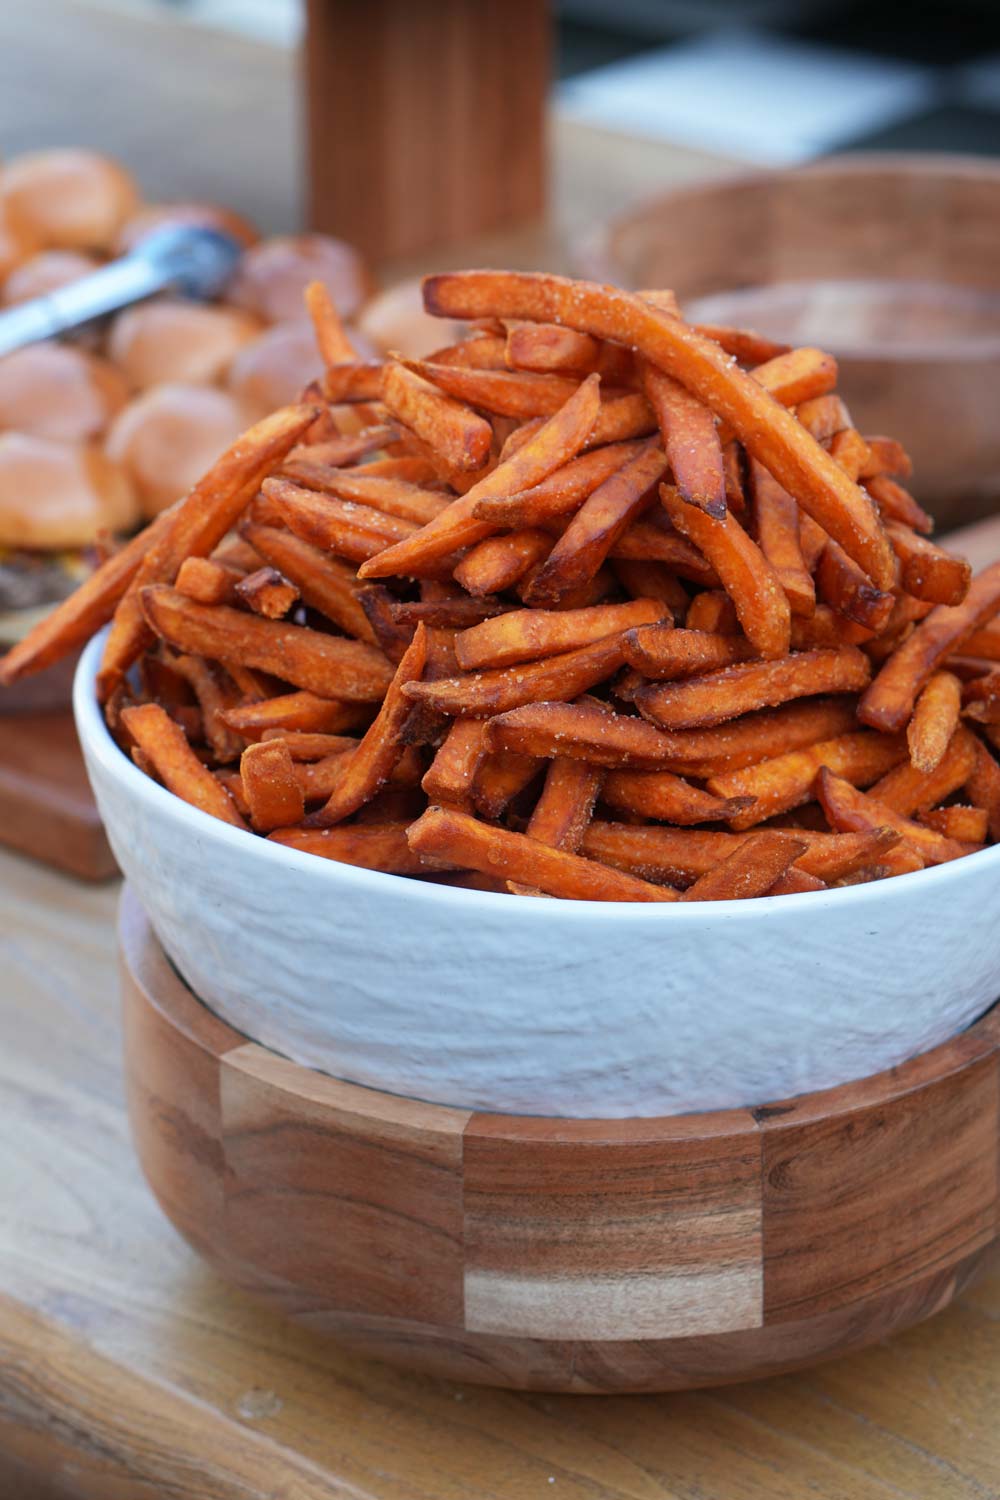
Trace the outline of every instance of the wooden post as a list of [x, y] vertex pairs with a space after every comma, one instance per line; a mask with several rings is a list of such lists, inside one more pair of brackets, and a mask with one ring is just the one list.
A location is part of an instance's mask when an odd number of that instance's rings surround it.
[[311, 227], [349, 239], [377, 262], [417, 253], [530, 219], [542, 210], [544, 195], [544, 127], [550, 63], [548, 0], [308, 0], [305, 63], [308, 159], [308, 210]]

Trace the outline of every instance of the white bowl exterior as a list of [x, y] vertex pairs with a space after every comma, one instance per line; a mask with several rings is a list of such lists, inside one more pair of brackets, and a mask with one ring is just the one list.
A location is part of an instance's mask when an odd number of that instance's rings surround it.
[[433, 1102], [486, 1111], [577, 1117], [651, 1116], [758, 1104], [864, 1077], [936, 1045], [975, 1020], [1000, 993], [1000, 846], [925, 872], [826, 893], [682, 906], [529, 900], [456, 889], [365, 871], [269, 844], [195, 810], [140, 773], [111, 741], [93, 696], [100, 639], [86, 650], [75, 681], [75, 711], [88, 771], [114, 853], [179, 971], [208, 1006], [251, 1039], [339, 1078]]

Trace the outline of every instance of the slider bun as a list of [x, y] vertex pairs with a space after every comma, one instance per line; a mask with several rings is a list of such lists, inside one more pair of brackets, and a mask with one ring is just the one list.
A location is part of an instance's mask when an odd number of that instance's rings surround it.
[[4, 280], [0, 300], [8, 306], [51, 293], [93, 272], [101, 263], [97, 258], [83, 252], [70, 250], [43, 250], [31, 256], [9, 272]]
[[128, 389], [121, 375], [108, 361], [72, 345], [48, 342], [24, 347], [0, 359], [0, 429], [12, 429], [24, 434], [70, 442], [82, 441], [99, 436], [128, 399]]
[[9, 432], [0, 434], [0, 546], [56, 551], [89, 545], [101, 531], [124, 532], [138, 524], [139, 513], [132, 487], [124, 472], [95, 445], [64, 443], [23, 433]]
[[434, 317], [424, 311], [421, 278], [414, 278], [398, 284], [375, 296], [365, 307], [357, 319], [358, 328], [381, 352], [396, 350], [412, 358], [421, 358], [457, 340], [462, 335], [463, 325]]
[[12, 227], [42, 247], [110, 251], [121, 226], [137, 207], [138, 194], [132, 177], [115, 161], [87, 149], [57, 149], [21, 155], [0, 171], [0, 194]]
[[187, 202], [148, 205], [142, 207], [123, 224], [115, 240], [114, 255], [124, 255], [131, 251], [151, 232], [169, 226], [182, 226], [193, 225], [223, 230], [249, 248], [259, 240], [258, 232], [252, 223], [233, 211], [218, 205]]
[[259, 325], [254, 318], [236, 308], [165, 298], [140, 304], [117, 315], [108, 338], [108, 353], [133, 388], [142, 390], [164, 382], [213, 383], [224, 375], [238, 351], [258, 334]]
[[250, 421], [256, 421], [278, 408], [297, 401], [306, 385], [322, 373], [322, 364], [311, 323], [302, 320], [274, 326], [243, 347], [231, 364], [226, 386], [244, 408]]
[[0, 196], [0, 280], [7, 277], [15, 268], [32, 256], [39, 247], [37, 239], [22, 226], [13, 222]]
[[210, 387], [173, 383], [158, 386], [135, 398], [119, 415], [106, 438], [105, 449], [111, 459], [122, 466], [135, 487], [144, 517], [151, 518], [186, 493], [209, 468], [214, 461], [247, 427], [246, 414], [232, 394]]
[[341, 316], [351, 319], [372, 290], [371, 278], [358, 252], [344, 242], [318, 233], [270, 238], [248, 250], [236, 274], [228, 294], [229, 299], [271, 323], [297, 321], [303, 317], [305, 288], [312, 280], [319, 280], [326, 286]]

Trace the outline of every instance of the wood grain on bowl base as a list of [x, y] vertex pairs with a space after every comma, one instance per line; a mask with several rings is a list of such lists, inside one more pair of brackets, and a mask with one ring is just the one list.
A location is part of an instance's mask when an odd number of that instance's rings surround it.
[[160, 1203], [181, 1233], [225, 1275], [292, 1318], [369, 1353], [454, 1378], [525, 1388], [583, 1391], [672, 1390], [780, 1373], [862, 1347], [946, 1307], [996, 1246], [1000, 1225], [1000, 1012], [912, 1062], [857, 1083], [759, 1109], [637, 1120], [562, 1120], [490, 1115], [426, 1104], [340, 1082], [280, 1058], [213, 1017], [168, 964], [137, 902], [125, 892], [121, 935], [130, 1113], [139, 1159]]

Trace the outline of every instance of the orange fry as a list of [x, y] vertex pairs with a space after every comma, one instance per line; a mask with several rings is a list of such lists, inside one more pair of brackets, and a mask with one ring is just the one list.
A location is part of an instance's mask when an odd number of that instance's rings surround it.
[[670, 618], [679, 623], [683, 621], [689, 605], [690, 597], [680, 581], [664, 563], [653, 561], [616, 558], [612, 565], [614, 574], [625, 591], [635, 600], [643, 599], [659, 601], [667, 608], [663, 619], [669, 622]]
[[766, 830], [749, 836], [736, 850], [699, 878], [683, 893], [682, 901], [746, 899], [764, 895], [806, 849], [806, 844], [789, 834], [775, 830]]
[[666, 457], [656, 443], [650, 443], [593, 491], [574, 516], [566, 530], [556, 543], [525, 596], [527, 604], [554, 607], [568, 594], [593, 578], [629, 524], [654, 498], [654, 487], [666, 469]]
[[[817, 774], [824, 766], [851, 782], [864, 786], [870, 785], [905, 757], [906, 749], [902, 736], [883, 736], [862, 730], [841, 734], [837, 737], [785, 752], [738, 770], [730, 770], [708, 777], [708, 789], [721, 798], [748, 797], [755, 799], [750, 807], [731, 820], [735, 829], [749, 828], [773, 816], [787, 812], [811, 800]], [[887, 821], [883, 819], [871, 826], [883, 826]]]
[[511, 328], [507, 334], [505, 355], [507, 365], [512, 369], [545, 372], [569, 371], [588, 374], [595, 366], [600, 353], [600, 345], [596, 339], [553, 324], [524, 323]]
[[875, 728], [890, 731], [902, 728], [910, 719], [917, 694], [948, 655], [961, 649], [971, 634], [987, 623], [1000, 607], [1000, 562], [996, 562], [975, 577], [963, 602], [956, 606], [936, 606], [885, 663], [861, 699], [858, 712], [861, 720]]
[[604, 766], [651, 769], [662, 766], [669, 753], [669, 745], [657, 730], [640, 718], [617, 714], [600, 702], [589, 699], [574, 703], [555, 701], [532, 702], [497, 715], [488, 722], [487, 743], [494, 749], [506, 749], [543, 757], [565, 756]]
[[526, 828], [527, 835], [555, 848], [574, 853], [578, 852], [603, 782], [603, 770], [575, 759], [557, 757], [552, 760], [548, 768], [543, 788]]
[[989, 835], [989, 822], [986, 808], [954, 804], [919, 812], [917, 820], [948, 838], [964, 843], [983, 844]]
[[653, 600], [637, 600], [629, 603], [563, 611], [517, 610], [492, 618], [459, 633], [455, 644], [457, 661], [463, 670], [502, 667], [574, 650], [636, 626], [664, 619], [664, 607]]
[[164, 785], [176, 795], [202, 811], [240, 828], [246, 826], [226, 791], [192, 751], [182, 730], [158, 704], [150, 703], [124, 708], [121, 715], [123, 725]]
[[966, 783], [965, 790], [972, 802], [984, 808], [987, 813], [990, 837], [995, 840], [1000, 839], [1000, 765], [985, 744], [977, 739], [975, 747], [976, 758], [974, 768]]
[[304, 815], [304, 797], [288, 747], [280, 739], [253, 743], [243, 751], [240, 762], [240, 775], [252, 825], [256, 832], [265, 833], [300, 822]]
[[182, 564], [178, 572], [175, 585], [178, 591], [204, 604], [238, 604], [239, 597], [236, 592], [236, 586], [245, 575], [234, 568], [216, 560], [202, 557], [188, 557]]
[[382, 399], [389, 411], [408, 427], [452, 468], [461, 471], [474, 471], [486, 464], [492, 440], [492, 430], [488, 422], [471, 409], [400, 363], [392, 362], [384, 368], [382, 380]]
[[816, 588], [825, 602], [838, 613], [871, 631], [881, 631], [886, 628], [895, 603], [894, 596], [875, 587], [867, 576], [851, 559], [837, 543], [828, 540], [823, 549], [816, 572]]
[[907, 527], [896, 522], [888, 522], [886, 529], [901, 566], [901, 579], [904, 590], [914, 597], [937, 604], [954, 606], [960, 604], [967, 594], [971, 579], [971, 566], [965, 559], [945, 552], [934, 544]]
[[242, 533], [255, 549], [296, 586], [304, 602], [353, 637], [374, 645], [376, 640], [359, 598], [361, 588], [351, 567], [310, 544], [292, 532], [281, 528], [268, 527], [246, 521], [241, 528]]
[[317, 345], [323, 363], [328, 367], [357, 360], [357, 351], [347, 335], [335, 304], [326, 286], [317, 279], [307, 285], [304, 294], [306, 310], [312, 322]]
[[318, 761], [332, 755], [337, 755], [356, 748], [358, 742], [355, 738], [328, 733], [291, 730], [280, 728], [272, 728], [264, 731], [260, 738], [265, 742], [280, 740], [285, 746], [294, 762]]
[[428, 799], [435, 803], [457, 806], [470, 811], [472, 804], [472, 791], [476, 773], [486, 753], [486, 730], [488, 721], [479, 719], [456, 719], [451, 725], [421, 783]]
[[831, 826], [842, 831], [860, 831], [883, 827], [891, 827], [917, 851], [927, 864], [938, 864], [958, 858], [970, 851], [967, 846], [938, 833], [934, 830], [897, 813], [883, 802], [858, 789], [824, 767], [817, 776], [817, 794]]
[[429, 873], [429, 865], [410, 848], [407, 838], [407, 823], [375, 823], [327, 828], [284, 828], [270, 834], [270, 841], [292, 849], [362, 868], [381, 871], [390, 874], [414, 876]]
[[931, 773], [939, 766], [958, 725], [962, 696], [961, 682], [951, 672], [939, 671], [933, 674], [917, 698], [913, 715], [907, 728], [907, 738], [912, 765], [920, 772]]
[[759, 655], [752, 644], [743, 637], [699, 630], [674, 629], [661, 623], [628, 630], [623, 643], [626, 662], [651, 679], [668, 680], [710, 672], [755, 658]]
[[734, 365], [719, 345], [667, 314], [654, 309], [637, 296], [611, 288], [549, 275], [476, 271], [435, 276], [424, 280], [424, 297], [427, 310], [448, 317], [470, 317], [489, 307], [501, 316], [555, 322], [627, 345], [683, 384], [733, 430], [747, 448], [872, 578], [877, 587], [890, 588], [894, 573], [892, 553], [871, 502], [815, 442], [796, 419], [753, 378]]
[[246, 738], [262, 738], [268, 730], [289, 730], [335, 734], [358, 727], [371, 713], [360, 702], [343, 703], [327, 699], [306, 691], [298, 691], [224, 710], [224, 718], [228, 724]]
[[888, 772], [872, 788], [872, 795], [898, 812], [906, 815], [931, 808], [965, 785], [974, 768], [976, 760], [976, 742], [974, 736], [960, 725], [952, 734], [939, 761], [930, 769], [922, 770], [908, 760]]
[[623, 664], [622, 637], [621, 633], [601, 639], [587, 646], [529, 663], [431, 682], [411, 683], [404, 689], [407, 695], [442, 713], [460, 717], [482, 717], [504, 712], [528, 703], [551, 699], [562, 701], [574, 698], [608, 677]]
[[278, 619], [284, 617], [299, 599], [299, 591], [272, 565], [266, 565], [241, 579], [235, 588], [237, 599], [248, 606], [254, 613], [269, 619]]
[[643, 387], [656, 416], [666, 454], [677, 490], [686, 502], [698, 506], [712, 516], [723, 517], [726, 513], [726, 483], [722, 447], [712, 411], [669, 375], [647, 363], [642, 366]]
[[868, 457], [860, 477], [864, 479], [886, 476], [895, 476], [908, 477], [912, 471], [912, 462], [909, 456], [898, 441], [890, 437], [866, 435], [865, 440], [868, 450]]
[[664, 729], [709, 727], [753, 710], [780, 705], [794, 699], [823, 693], [854, 692], [864, 687], [871, 676], [868, 660], [857, 647], [849, 646], [834, 649], [803, 652], [782, 659], [741, 664], [677, 682], [661, 683], [642, 688], [634, 699], [642, 714]]
[[814, 612], [816, 600], [813, 580], [804, 563], [799, 532], [799, 510], [794, 500], [756, 459], [750, 461], [750, 474], [757, 539], [761, 551], [773, 570], [786, 595], [792, 615], [809, 617]]
[[865, 488], [877, 505], [884, 518], [912, 528], [925, 534], [933, 532], [933, 520], [917, 503], [913, 496], [893, 480], [883, 476], [873, 476], [865, 481]]
[[437, 490], [428, 489], [399, 478], [371, 475], [356, 469], [346, 469], [319, 463], [307, 456], [292, 455], [283, 465], [281, 477], [323, 493], [334, 495], [343, 500], [353, 501], [423, 526], [451, 504], [449, 497]]
[[277, 621], [270, 621], [223, 606], [207, 606], [191, 601], [167, 585], [155, 585], [143, 590], [142, 602], [150, 628], [177, 649], [224, 662], [230, 659], [271, 673], [285, 681], [323, 697], [349, 701], [380, 701], [391, 679], [391, 668], [382, 653], [369, 645]]
[[718, 343], [725, 353], [736, 358], [741, 365], [758, 366], [790, 351], [790, 345], [776, 342], [751, 330], [738, 329], [723, 325], [698, 323], [693, 326], [698, 333]]
[[427, 627], [417, 625], [412, 641], [399, 663], [377, 715], [358, 746], [345, 760], [340, 778], [328, 801], [314, 819], [319, 826], [329, 826], [342, 821], [372, 799], [387, 781], [405, 748], [400, 734], [410, 708], [409, 700], [403, 696], [404, 685], [420, 678], [425, 668], [427, 653]]
[[776, 573], [761, 551], [730, 513], [719, 519], [686, 504], [672, 487], [664, 485], [659, 489], [663, 505], [671, 521], [683, 535], [696, 545], [718, 574], [734, 606], [745, 634], [762, 656], [778, 658], [787, 655], [790, 641], [791, 615], [788, 600]]
[[473, 802], [475, 810], [490, 821], [499, 819], [509, 804], [532, 780], [544, 764], [544, 758], [501, 749], [487, 754], [477, 768], [473, 788]]
[[473, 818], [458, 811], [431, 807], [407, 832], [411, 850], [428, 858], [439, 859], [528, 885], [565, 899], [667, 902], [677, 900], [677, 893], [669, 887], [654, 885], [568, 852], [551, 847], [534, 838], [478, 822]]
[[554, 374], [537, 374], [506, 369], [498, 370], [475, 369], [456, 365], [438, 365], [428, 361], [409, 359], [402, 361], [408, 369], [449, 395], [478, 409], [522, 420], [540, 416], [552, 416], [575, 393], [578, 383], [575, 378]]
[[529, 489], [508, 495], [501, 494], [477, 501], [475, 508], [476, 517], [499, 526], [540, 525], [578, 509], [585, 499], [615, 472], [640, 452], [644, 444], [637, 440], [595, 448], [578, 456]]
[[607, 773], [602, 792], [602, 799], [608, 806], [624, 812], [679, 825], [693, 825], [708, 822], [730, 820], [746, 809], [753, 800], [749, 798], [719, 798], [707, 791], [693, 785], [675, 773], [664, 770], [641, 771], [615, 770]]
[[508, 590], [521, 580], [530, 569], [550, 552], [554, 540], [548, 532], [533, 528], [523, 528], [505, 535], [488, 537], [469, 550], [454, 570], [454, 579], [470, 593], [480, 597]]
[[[715, 588], [719, 581], [716, 571], [694, 545], [665, 524], [661, 524], [655, 508], [648, 516], [633, 522], [610, 550], [611, 559], [615, 562], [622, 560], [628, 561], [657, 562], [665, 565], [679, 577], [707, 588]], [[692, 512], [695, 508], [684, 505], [687, 511]]]

